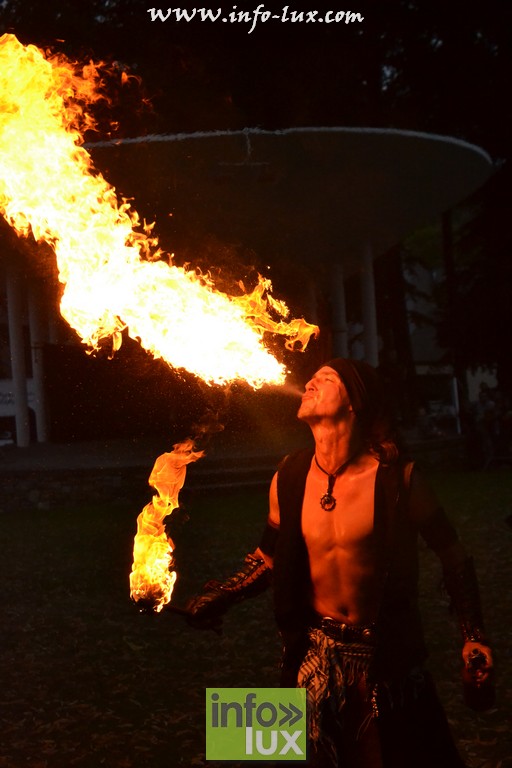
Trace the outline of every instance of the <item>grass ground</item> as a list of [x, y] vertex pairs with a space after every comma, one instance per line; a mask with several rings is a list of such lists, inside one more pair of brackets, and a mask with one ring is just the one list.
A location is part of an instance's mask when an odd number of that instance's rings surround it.
[[[0, 768], [173, 768], [205, 765], [204, 702], [206, 687], [276, 686], [278, 679], [279, 644], [273, 621], [270, 594], [232, 610], [221, 636], [192, 630], [181, 617], [168, 613], [155, 616], [140, 615], [129, 599], [128, 584], [135, 519], [140, 508], [138, 500], [133, 506], [62, 508], [38, 513], [22, 510], [2, 517], [0, 701]], [[497, 707], [478, 716], [463, 705], [458, 658], [458, 636], [437, 586], [440, 576], [435, 558], [422, 550], [422, 601], [433, 672], [468, 768], [512, 768], [510, 717], [512, 709], [512, 664], [510, 648], [512, 561], [512, 529], [505, 519], [512, 513], [512, 474], [508, 469], [482, 473], [437, 473], [431, 477], [476, 561], [485, 602], [487, 622], [494, 641], [498, 678]], [[181, 604], [210, 577], [228, 575], [258, 540], [264, 520], [266, 504], [264, 491], [241, 490], [232, 492], [184, 493], [184, 512], [176, 515], [172, 532], [176, 542], [179, 578], [174, 599]]]

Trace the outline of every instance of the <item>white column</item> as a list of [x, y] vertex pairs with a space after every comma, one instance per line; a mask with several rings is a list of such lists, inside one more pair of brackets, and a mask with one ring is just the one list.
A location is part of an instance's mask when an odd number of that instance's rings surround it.
[[377, 366], [379, 362], [378, 341], [375, 287], [373, 264], [373, 256], [372, 249], [370, 244], [366, 244], [363, 250], [361, 272], [362, 307], [363, 315], [363, 334], [365, 359], [370, 365]]
[[[52, 303], [46, 314], [47, 330], [47, 340], [50, 345], [56, 345], [61, 343], [62, 337], [60, 322], [61, 315], [60, 317], [59, 305], [56, 303]], [[47, 308], [49, 305], [47, 302]]]
[[333, 277], [331, 289], [332, 315], [333, 343], [333, 353], [335, 357], [349, 357], [348, 328], [346, 313], [345, 288], [343, 267], [341, 263], [337, 263], [333, 265]]
[[32, 369], [34, 393], [34, 401], [33, 405], [35, 412], [37, 442], [44, 442], [48, 441], [48, 432], [47, 413], [44, 388], [44, 371], [43, 352], [45, 337], [44, 315], [41, 304], [41, 297], [35, 282], [31, 281], [29, 288], [29, 319], [31, 346]]
[[6, 261], [8, 318], [10, 352], [11, 358], [11, 373], [14, 398], [16, 433], [16, 442], [18, 447], [27, 447], [30, 443], [30, 433], [24, 345], [23, 324], [23, 301], [20, 269], [15, 257], [10, 257]]

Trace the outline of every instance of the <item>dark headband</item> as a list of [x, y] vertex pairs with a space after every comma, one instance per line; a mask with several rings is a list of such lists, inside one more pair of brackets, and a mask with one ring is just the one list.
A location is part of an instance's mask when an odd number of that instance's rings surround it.
[[345, 385], [350, 402], [354, 411], [364, 428], [370, 430], [381, 414], [383, 403], [383, 383], [375, 368], [363, 361], [344, 358], [335, 358], [323, 364], [336, 371]]

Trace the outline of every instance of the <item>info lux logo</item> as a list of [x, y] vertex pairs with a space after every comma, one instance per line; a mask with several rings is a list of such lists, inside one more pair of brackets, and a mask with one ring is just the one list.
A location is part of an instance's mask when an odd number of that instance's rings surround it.
[[206, 690], [206, 759], [221, 761], [243, 760], [305, 761], [307, 740], [306, 725], [306, 690], [298, 688], [211, 688]]

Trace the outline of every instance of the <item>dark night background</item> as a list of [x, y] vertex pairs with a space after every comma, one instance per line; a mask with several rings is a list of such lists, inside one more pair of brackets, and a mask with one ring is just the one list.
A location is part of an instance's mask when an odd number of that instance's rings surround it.
[[[512, 5], [502, 1], [469, 3], [428, 0], [361, 2], [351, 10], [365, 15], [363, 23], [339, 24], [260, 22], [250, 35], [245, 23], [150, 21], [149, 7], [161, 7], [151, 2], [107, 0], [40, 3], [16, 0], [0, 4], [0, 32], [13, 31], [22, 42], [55, 49], [78, 61], [102, 60], [115, 65], [113, 74], [106, 75], [106, 88], [113, 103], [107, 108], [103, 102], [97, 110], [98, 132], [88, 139], [137, 136], [154, 133], [206, 131], [252, 127], [275, 129], [296, 126], [361, 126], [401, 128], [445, 134], [476, 143], [489, 153], [500, 170], [478, 195], [478, 214], [457, 237], [457, 261], [444, 299], [445, 321], [439, 332], [445, 347], [457, 350], [459, 366], [498, 364], [498, 374], [507, 389], [512, 383], [512, 367], [502, 341], [502, 331], [511, 324], [509, 296], [512, 282], [508, 212], [512, 126], [510, 100], [512, 45]], [[225, 12], [252, 10], [258, 3], [225, 4]], [[315, 8], [315, 2], [290, 2], [289, 8], [297, 11]], [[280, 11], [281, 3], [267, 2], [264, 8]], [[121, 85], [121, 72], [136, 75]], [[190, 10], [198, 4], [186, 2], [178, 5]], [[342, 8], [322, 2], [322, 10]]]
[[[380, 2], [362, 2], [352, 9], [364, 15], [363, 23], [339, 24], [260, 22], [250, 35], [245, 23], [151, 21], [147, 9], [159, 4], [132, 0], [104, 0], [64, 3], [51, 0], [43, 4], [26, 0], [2, 4], [0, 31], [13, 31], [22, 42], [52, 47], [74, 58], [114, 61], [142, 78], [144, 94], [152, 104], [152, 114], [133, 114], [132, 104], [120, 112], [119, 135], [204, 130], [258, 126], [269, 129], [297, 126], [381, 126], [447, 133], [481, 145], [497, 159], [507, 157], [510, 149], [510, 111], [506, 106], [510, 77], [512, 11], [509, 3], [496, 0], [486, 3], [384, 0]], [[226, 12], [252, 10], [259, 4], [244, 2], [223, 4]], [[289, 2], [290, 10], [312, 9], [316, 3]], [[277, 12], [285, 5], [272, 0], [264, 6]], [[190, 9], [208, 4], [178, 3], [178, 7]], [[322, 2], [319, 9], [340, 8], [339, 4]], [[124, 99], [134, 98], [134, 93], [124, 93]]]
[[[507, 391], [512, 391], [512, 367], [505, 331], [512, 324], [510, 294], [512, 286], [511, 240], [508, 211], [512, 125], [509, 93], [512, 67], [512, 5], [497, 0], [473, 4], [435, 0], [386, 0], [359, 3], [352, 10], [365, 16], [362, 23], [341, 24], [259, 22], [251, 35], [247, 23], [151, 21], [148, 8], [161, 6], [152, 2], [108, 0], [39, 3], [15, 0], [0, 5], [0, 32], [12, 32], [23, 42], [62, 52], [75, 61], [101, 60], [114, 67], [103, 76], [110, 103], [102, 100], [96, 108], [98, 130], [87, 135], [89, 142], [108, 138], [253, 127], [275, 129], [302, 126], [363, 126], [408, 129], [447, 135], [475, 143], [490, 154], [498, 171], [476, 196], [473, 218], [455, 233], [455, 259], [438, 299], [443, 315], [438, 330], [439, 341], [450, 352], [457, 371], [474, 366], [497, 366], [499, 385]], [[379, 329], [384, 336], [390, 323], [403, 359], [410, 354], [404, 332], [406, 321], [397, 309], [401, 304], [396, 277], [402, 255], [396, 250], [377, 259]], [[235, 253], [224, 243], [201, 243], [201, 256], [195, 257], [192, 231], [191, 251], [176, 256], [211, 269], [238, 262], [246, 271], [268, 256], [244, 252], [243, 243]], [[294, 303], [294, 282], [304, 285], [313, 273], [292, 273], [292, 265], [284, 260], [273, 264], [274, 285], [300, 314], [305, 310]], [[224, 5], [225, 12], [253, 10], [258, 4], [245, 1]], [[289, 2], [289, 11], [313, 10], [315, 2]], [[144, 372], [149, 388], [151, 376], [161, 379], [162, 368]], [[279, 13], [284, 4], [271, 1], [263, 7]], [[178, 5], [189, 10], [206, 5], [188, 2]], [[316, 3], [322, 12], [337, 5]], [[57, 426], [56, 437], [69, 436]], [[76, 370], [75, 359], [65, 363]], [[85, 359], [82, 381], [87, 379]]]

